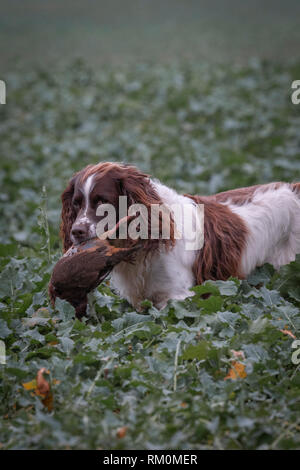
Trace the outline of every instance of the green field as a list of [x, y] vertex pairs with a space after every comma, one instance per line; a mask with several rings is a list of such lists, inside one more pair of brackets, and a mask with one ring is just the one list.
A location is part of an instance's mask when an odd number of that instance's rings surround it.
[[[58, 300], [55, 311], [49, 304], [47, 287], [53, 266], [62, 254], [59, 237], [60, 195], [72, 174], [89, 163], [108, 160], [130, 162], [181, 192], [208, 194], [236, 187], [272, 181], [300, 181], [300, 106], [291, 104], [291, 82], [300, 78], [300, 60], [294, 39], [298, 34], [295, 2], [288, 2], [286, 9], [255, 10], [255, 1], [248, 13], [249, 20], [244, 28], [231, 12], [206, 7], [200, 20], [195, 16], [196, 2], [187, 11], [179, 1], [174, 9], [151, 10], [151, 22], [143, 11], [127, 9], [121, 19], [117, 15], [112, 32], [100, 28], [96, 44], [102, 44], [97, 61], [97, 47], [90, 47], [97, 23], [91, 26], [92, 12], [72, 2], [70, 17], [57, 14], [57, 2], [44, 3], [44, 25], [38, 2], [26, 2], [29, 9], [14, 15], [15, 2], [10, 2], [1, 18], [0, 40], [12, 46], [5, 49], [0, 76], [8, 84], [7, 104], [0, 106], [1, 211], [0, 254], [0, 337], [6, 345], [6, 365], [0, 365], [0, 449], [300, 449], [299, 366], [292, 361], [293, 337], [300, 336], [300, 259], [276, 273], [270, 265], [260, 268], [246, 281], [209, 282], [195, 288], [195, 295], [183, 302], [171, 301], [164, 310], [158, 311], [145, 301], [145, 313], [139, 313], [112, 292], [107, 281], [90, 297], [89, 318], [79, 323], [69, 304]], [[51, 372], [45, 377], [51, 382], [53, 401], [50, 412], [33, 390], [26, 390], [23, 384], [32, 381], [42, 366]], [[198, 21], [206, 25], [193, 51], [188, 42], [198, 30]], [[241, 377], [227, 378], [234, 362], [240, 363]], [[174, 15], [184, 22], [173, 44]], [[125, 29], [128, 33], [121, 52], [115, 40]], [[253, 40], [251, 25], [258, 26], [264, 24], [261, 34]], [[53, 43], [42, 57], [46, 38], [53, 38]], [[111, 19], [115, 10], [111, 6], [103, 17]], [[242, 39], [239, 43], [228, 34], [231, 29]], [[235, 7], [237, 18], [245, 10]], [[209, 292], [211, 296], [204, 300], [201, 294]], [[186, 43], [183, 30], [191, 35]], [[86, 31], [79, 42], [81, 27]], [[76, 20], [80, 28], [74, 32]]]

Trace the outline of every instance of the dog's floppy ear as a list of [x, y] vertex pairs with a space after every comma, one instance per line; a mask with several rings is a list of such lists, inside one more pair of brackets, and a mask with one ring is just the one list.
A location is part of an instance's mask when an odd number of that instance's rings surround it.
[[61, 196], [62, 206], [61, 217], [60, 236], [62, 240], [63, 244], [63, 251], [65, 252], [71, 247], [72, 243], [70, 238], [70, 234], [72, 226], [76, 218], [76, 214], [74, 209], [72, 205], [72, 200], [74, 192], [74, 188], [76, 179], [76, 174], [69, 182], [67, 187]]
[[121, 173], [119, 178], [119, 182], [122, 194], [126, 195], [128, 198], [128, 202], [129, 206], [133, 204], [142, 204], [147, 207], [153, 204], [157, 204], [161, 203], [160, 199], [158, 195], [155, 190], [150, 183], [149, 175], [145, 174], [141, 172], [133, 166], [124, 166]]
[[124, 166], [121, 171], [118, 180], [120, 187], [120, 194], [127, 196], [128, 208], [134, 204], [141, 204], [146, 207], [148, 215], [148, 238], [145, 242], [145, 248], [150, 251], [154, 248], [158, 247], [160, 241], [167, 246], [172, 246], [174, 243], [174, 220], [170, 213], [170, 229], [169, 233], [170, 235], [168, 239], [163, 239], [161, 235], [162, 231], [162, 216], [160, 212], [159, 217], [159, 224], [160, 228], [159, 230], [160, 234], [159, 239], [151, 239], [151, 206], [156, 205], [163, 206], [162, 200], [160, 198], [148, 175], [141, 172], [136, 168], [132, 166]]

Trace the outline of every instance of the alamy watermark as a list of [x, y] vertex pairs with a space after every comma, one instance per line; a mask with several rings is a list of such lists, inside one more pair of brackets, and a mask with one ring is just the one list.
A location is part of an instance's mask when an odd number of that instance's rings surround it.
[[293, 104], [298, 105], [300, 102], [300, 80], [296, 80], [292, 82], [291, 88], [295, 90], [292, 94], [291, 96], [291, 100]]
[[6, 349], [4, 341], [0, 340], [0, 364], [6, 364]]
[[184, 240], [185, 250], [199, 250], [203, 247], [204, 241], [204, 204], [173, 204], [167, 206], [163, 204], [151, 204], [150, 209], [142, 204], [132, 204], [127, 210], [127, 196], [119, 196], [119, 202], [118, 214], [115, 206], [111, 204], [100, 204], [97, 209], [96, 215], [102, 219], [96, 224], [96, 234], [101, 240], [105, 235], [106, 230], [112, 230], [116, 225], [117, 221], [128, 216], [133, 218], [128, 224], [121, 225], [118, 235], [114, 233], [113, 238], [124, 239], [130, 238], [134, 240], [141, 239], [147, 240], [166, 239], [171, 239], [171, 218], [173, 219], [174, 225], [174, 240]]
[[295, 365], [299, 365], [300, 363], [300, 340], [294, 340], [292, 344], [292, 349], [297, 349], [292, 353], [292, 357], [291, 359], [293, 364]]
[[0, 105], [6, 104], [6, 85], [4, 81], [2, 80], [0, 80]]

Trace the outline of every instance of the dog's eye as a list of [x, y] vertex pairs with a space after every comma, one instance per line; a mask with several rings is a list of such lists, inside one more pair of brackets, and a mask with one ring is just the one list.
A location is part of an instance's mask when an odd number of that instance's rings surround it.
[[73, 202], [73, 206], [76, 208], [79, 208], [81, 204], [81, 200], [77, 199], [76, 198]]
[[93, 205], [96, 206], [100, 204], [103, 204], [107, 202], [107, 200], [101, 196], [98, 195], [94, 197], [92, 203], [93, 201]]

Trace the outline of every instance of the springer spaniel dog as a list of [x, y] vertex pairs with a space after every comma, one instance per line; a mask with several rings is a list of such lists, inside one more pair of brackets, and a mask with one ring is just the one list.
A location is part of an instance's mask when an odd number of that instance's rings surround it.
[[[149, 236], [142, 241], [142, 248], [136, 255], [134, 262], [122, 261], [113, 268], [111, 278], [112, 285], [122, 297], [127, 299], [138, 310], [142, 301], [149, 298], [157, 308], [163, 308], [169, 299], [182, 299], [192, 295], [190, 288], [207, 280], [225, 280], [232, 276], [244, 279], [258, 266], [269, 263], [277, 269], [282, 265], [290, 263], [300, 251], [300, 183], [273, 183], [232, 190], [209, 196], [180, 195], [172, 189], [151, 178], [132, 166], [117, 163], [105, 162], [94, 165], [90, 165], [74, 175], [62, 195], [62, 211], [61, 234], [64, 250], [98, 235], [97, 225], [104, 217], [98, 215], [99, 204], [111, 204], [116, 210], [117, 221], [121, 217], [119, 213], [119, 198], [126, 195], [128, 208], [136, 204], [142, 204], [148, 211]], [[204, 213], [202, 229], [204, 233], [203, 244], [193, 249], [187, 249], [187, 241], [192, 239], [185, 229], [186, 217], [178, 221], [171, 210], [174, 205], [181, 207], [188, 207], [191, 219], [195, 216], [198, 206], [204, 207]], [[169, 209], [169, 237], [163, 238], [161, 218], [157, 237], [150, 237], [151, 213], [151, 205], [161, 205]], [[196, 230], [194, 221], [191, 230]]]

